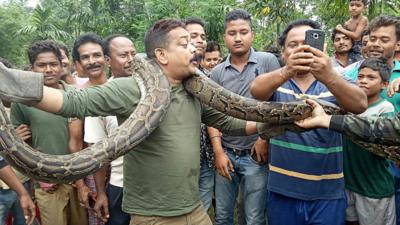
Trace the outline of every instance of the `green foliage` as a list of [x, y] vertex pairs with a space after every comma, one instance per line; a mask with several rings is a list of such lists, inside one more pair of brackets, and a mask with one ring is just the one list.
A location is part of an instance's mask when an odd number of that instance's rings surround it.
[[20, 4], [15, 4], [11, 3], [6, 7], [0, 7], [0, 56], [7, 59], [14, 64], [19, 65], [23, 65], [26, 61], [26, 44], [30, 39], [30, 37], [22, 37], [17, 35], [17, 31], [22, 28], [22, 24], [29, 19], [29, 15], [26, 14], [27, 9]]
[[[253, 16], [253, 23], [255, 34], [254, 47], [259, 50], [263, 50], [267, 46], [275, 44], [275, 40], [290, 21], [301, 18], [311, 18], [323, 23], [324, 30], [328, 32], [338, 24], [342, 24], [349, 19], [348, 10], [348, 1], [338, 0], [204, 0], [79, 0], [41, 0], [39, 5], [32, 9], [26, 6], [28, 0], [8, 0], [0, 6], [0, 56], [4, 57], [18, 65], [23, 65], [26, 60], [26, 48], [32, 41], [40, 39], [51, 39], [61, 41], [71, 47], [75, 38], [80, 35], [87, 32], [94, 32], [103, 37], [117, 33], [125, 34], [134, 40], [139, 52], [144, 52], [143, 40], [146, 30], [156, 21], [163, 18], [170, 18], [183, 19], [189, 16], [195, 16], [206, 20], [206, 31], [208, 40], [213, 40], [223, 45], [223, 32], [224, 18], [227, 12], [235, 8], [243, 8], [249, 11]], [[400, 1], [396, 0], [371, 0], [366, 15], [371, 19], [378, 15], [385, 14], [399, 15]]]

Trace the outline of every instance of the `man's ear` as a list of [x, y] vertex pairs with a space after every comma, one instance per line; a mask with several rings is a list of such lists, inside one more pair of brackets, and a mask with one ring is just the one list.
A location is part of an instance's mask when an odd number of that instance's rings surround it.
[[107, 66], [110, 67], [110, 62], [111, 60], [109, 56], [105, 55], [105, 58]]
[[164, 65], [168, 64], [168, 56], [165, 49], [161, 48], [156, 48], [154, 51], [157, 61], [161, 64]]
[[382, 89], [381, 87], [382, 90], [388, 87], [389, 83], [389, 81], [382, 81]]

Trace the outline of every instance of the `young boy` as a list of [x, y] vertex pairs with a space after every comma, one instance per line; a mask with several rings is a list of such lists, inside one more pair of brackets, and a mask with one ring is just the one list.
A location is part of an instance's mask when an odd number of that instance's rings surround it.
[[350, 18], [343, 26], [340, 24], [336, 26], [336, 30], [350, 37], [353, 41], [353, 47], [352, 49], [355, 54], [361, 54], [361, 52], [362, 40], [361, 42], [363, 32], [367, 29], [368, 23], [368, 19], [367, 17], [363, 15], [363, 13], [366, 8], [367, 4], [367, 0], [350, 0], [349, 3], [349, 12], [351, 16], [351, 20]]
[[[343, 142], [344, 156], [344, 172], [346, 192], [348, 199], [348, 206], [346, 210], [346, 218], [347, 224], [361, 224], [390, 225], [395, 224], [395, 218], [394, 178], [389, 169], [389, 161], [373, 154], [365, 150], [361, 147], [345, 137]], [[368, 98], [368, 109], [359, 116], [371, 118], [374, 117], [390, 117], [395, 115], [394, 106], [389, 102], [381, 98], [380, 93], [388, 84], [391, 72], [391, 69], [385, 59], [372, 58], [368, 58], [360, 65], [357, 81], [357, 85], [364, 90]]]

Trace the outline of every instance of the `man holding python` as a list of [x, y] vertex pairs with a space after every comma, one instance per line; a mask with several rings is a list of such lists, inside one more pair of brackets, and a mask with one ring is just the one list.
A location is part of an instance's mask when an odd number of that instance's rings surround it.
[[[26, 96], [44, 96], [23, 103], [33, 105], [42, 110], [62, 115], [75, 117], [116, 115], [120, 123], [123, 121], [132, 122], [130, 116], [135, 109], [133, 126], [137, 128], [130, 131], [120, 127], [117, 131], [118, 136], [114, 135], [114, 139], [101, 144], [115, 147], [112, 153], [106, 152], [87, 154], [80, 164], [84, 165], [88, 163], [88, 171], [105, 165], [104, 160], [94, 166], [90, 165], [92, 159], [96, 162], [96, 155], [101, 154], [113, 157], [119, 149], [128, 146], [135, 146], [134, 150], [125, 155], [124, 164], [124, 187], [123, 210], [131, 215], [131, 225], [142, 224], [149, 224], [149, 221], [158, 221], [164, 224], [185, 225], [212, 225], [211, 221], [201, 205], [198, 192], [200, 125], [201, 121], [232, 135], [240, 135], [253, 134], [257, 132], [256, 123], [232, 118], [205, 106], [201, 105], [200, 101], [184, 89], [182, 81], [196, 72], [196, 65], [192, 60], [196, 50], [189, 42], [189, 33], [185, 30], [185, 26], [181, 21], [173, 20], [162, 20], [157, 22], [150, 28], [145, 37], [145, 46], [147, 55], [153, 62], [146, 63], [138, 61], [133, 76], [114, 80], [104, 85], [78, 91], [64, 92], [42, 86], [40, 76], [28, 77], [6, 77], [13, 73], [19, 72], [5, 69], [0, 63], [0, 79], [3, 84], [13, 85], [15, 89], [0, 88], [0, 97], [15, 101], [16, 96], [11, 97], [18, 87], [18, 83], [29, 82], [31, 87], [41, 87], [36, 90], [22, 90]], [[143, 94], [143, 86], [150, 82], [154, 86], [151, 93]], [[144, 136], [140, 144], [132, 144], [130, 136]], [[52, 173], [57, 169], [72, 168], [66, 165], [57, 165], [48, 173]], [[142, 108], [136, 106], [145, 98]], [[38, 167], [43, 165], [39, 159], [38, 164], [31, 167]], [[152, 77], [148, 73], [155, 73], [159, 76]], [[71, 169], [66, 169], [60, 176], [67, 172], [71, 172]], [[78, 159], [70, 158], [71, 164]], [[96, 143], [93, 149], [101, 148]], [[47, 161], [52, 161], [50, 155]]]

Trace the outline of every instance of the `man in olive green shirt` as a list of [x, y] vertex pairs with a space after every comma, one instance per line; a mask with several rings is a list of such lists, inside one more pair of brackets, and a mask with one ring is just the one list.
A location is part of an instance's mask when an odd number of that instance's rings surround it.
[[[148, 224], [152, 221], [158, 223], [180, 225], [210, 225], [211, 221], [201, 206], [198, 190], [199, 169], [200, 127], [201, 121], [231, 135], [241, 135], [257, 133], [255, 124], [231, 118], [207, 107], [203, 107], [197, 99], [185, 91], [182, 81], [194, 73], [197, 65], [193, 60], [195, 49], [189, 42], [190, 37], [182, 22], [174, 20], [160, 20], [146, 33], [145, 42], [147, 56], [157, 62], [172, 86], [171, 95], [171, 103], [164, 118], [155, 131], [124, 158], [124, 187], [123, 210], [131, 215], [131, 225], [140, 224]], [[99, 116], [114, 115], [118, 117], [119, 122], [124, 121], [133, 111], [140, 99], [140, 93], [138, 85], [133, 77], [115, 79], [103, 85], [75, 92], [63, 93], [54, 89], [44, 87], [42, 100], [35, 106], [40, 109], [70, 117]]]

